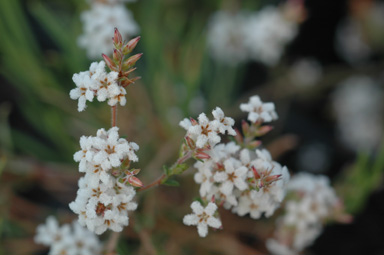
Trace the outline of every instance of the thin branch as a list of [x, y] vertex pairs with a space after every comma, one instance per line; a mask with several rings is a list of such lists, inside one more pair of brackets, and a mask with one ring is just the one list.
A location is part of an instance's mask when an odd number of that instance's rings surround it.
[[111, 120], [112, 124], [112, 127], [115, 127], [116, 126], [117, 112], [117, 105], [111, 107], [112, 115], [111, 113], [112, 117], [112, 122]]
[[138, 192], [141, 191], [143, 191], [155, 186], [160, 185], [163, 180], [163, 179], [167, 177], [164, 173], [163, 175], [162, 175], [156, 180], [150, 184], [139, 189], [138, 188]]

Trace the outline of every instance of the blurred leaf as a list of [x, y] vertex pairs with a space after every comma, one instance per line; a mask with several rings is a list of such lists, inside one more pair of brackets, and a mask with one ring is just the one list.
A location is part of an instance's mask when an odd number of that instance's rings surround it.
[[173, 186], [175, 187], [180, 186], [180, 183], [177, 181], [173, 179], [167, 179], [166, 181], [161, 184], [163, 184], [167, 186]]

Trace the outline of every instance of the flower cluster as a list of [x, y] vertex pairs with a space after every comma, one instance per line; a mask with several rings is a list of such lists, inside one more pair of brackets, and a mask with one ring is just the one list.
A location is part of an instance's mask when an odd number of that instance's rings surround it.
[[369, 77], [363, 76], [353, 76], [343, 81], [338, 87], [333, 94], [333, 107], [337, 121], [341, 141], [352, 150], [362, 150], [370, 151], [375, 149], [379, 144], [382, 138], [383, 122], [383, 107], [384, 105], [382, 99], [383, 91], [379, 84]]
[[35, 242], [46, 246], [50, 246], [49, 255], [60, 255], [64, 254], [69, 255], [101, 255], [102, 247], [96, 235], [81, 226], [75, 220], [71, 225], [65, 224], [60, 227], [57, 221], [54, 217], [50, 216], [47, 219], [45, 224], [39, 225], [37, 229], [37, 233], [35, 237]]
[[79, 223], [97, 234], [101, 234], [108, 229], [115, 231], [121, 231], [123, 226], [128, 225], [128, 210], [135, 210], [137, 206], [132, 200], [136, 192], [132, 186], [141, 186], [141, 182], [134, 176], [134, 171], [129, 171], [130, 162], [134, 162], [138, 161], [135, 151], [139, 148], [137, 144], [130, 142], [123, 138], [119, 138], [118, 129], [116, 126], [107, 131], [103, 129], [98, 130], [96, 137], [91, 136], [87, 137], [85, 136], [81, 137], [80, 142], [81, 150], [74, 154], [74, 160], [79, 163], [79, 171], [85, 173], [85, 176], [80, 179], [76, 200], [69, 205], [74, 212], [79, 215]]
[[87, 1], [91, 4], [91, 9], [83, 12], [81, 15], [81, 19], [83, 23], [83, 28], [84, 32], [78, 39], [79, 46], [87, 50], [87, 54], [90, 59], [95, 59], [100, 57], [100, 52], [104, 52], [106, 54], [110, 54], [112, 53], [110, 45], [110, 32], [113, 28], [118, 26], [121, 33], [126, 37], [138, 34], [139, 30], [139, 27], [133, 18], [132, 14], [124, 5], [121, 0], [110, 0], [106, 1], [96, 0]]
[[224, 112], [218, 107], [212, 111], [212, 115], [214, 116], [214, 120], [210, 121], [205, 114], [206, 113], [201, 113], [198, 118], [198, 122], [193, 119], [185, 119], [180, 122], [180, 126], [187, 130], [187, 136], [196, 144], [197, 148], [202, 148], [207, 146], [212, 147], [220, 142], [221, 138], [220, 138], [219, 134], [225, 134], [226, 132], [230, 135], [234, 136], [236, 133], [232, 126], [234, 125], [234, 120], [229, 117], [225, 117]]
[[[286, 185], [289, 179], [289, 173], [287, 168], [272, 160], [271, 156], [266, 149], [253, 149], [260, 144], [256, 141], [252, 141], [254, 137], [262, 135], [271, 129], [267, 126], [260, 126], [265, 122], [269, 122], [277, 118], [273, 103], [263, 103], [258, 96], [253, 96], [248, 104], [242, 104], [241, 109], [250, 113], [247, 119], [251, 120], [251, 125], [242, 123], [246, 139], [239, 138], [239, 134], [230, 127], [234, 124], [232, 119], [224, 116], [220, 108], [213, 111], [215, 120], [209, 122], [205, 114], [201, 114], [197, 121], [185, 119], [179, 124], [187, 130], [187, 138], [195, 142], [198, 148], [203, 148], [206, 156], [193, 165], [197, 170], [194, 176], [194, 181], [200, 185], [200, 195], [203, 202], [210, 201], [231, 210], [241, 216], [248, 214], [255, 219], [260, 218], [263, 214], [269, 218], [284, 199]], [[224, 134], [226, 130], [231, 135], [236, 135], [237, 142], [221, 143], [218, 133]], [[196, 202], [192, 208], [196, 215], [201, 215], [196, 208], [201, 211], [201, 205]], [[184, 223], [188, 225], [197, 225], [188, 220], [193, 216], [186, 216]], [[199, 235], [204, 237], [206, 232], [199, 229], [203, 227], [198, 225]], [[217, 229], [217, 224], [211, 226]]]
[[322, 232], [323, 224], [328, 220], [338, 220], [344, 222], [350, 221], [350, 217], [342, 212], [343, 206], [341, 202], [336, 195], [329, 183], [329, 179], [325, 176], [318, 176], [307, 173], [299, 173], [292, 178], [288, 185], [288, 191], [291, 198], [286, 202], [285, 209], [285, 214], [278, 221], [278, 226], [273, 239], [267, 240], [267, 247], [274, 255], [289, 255], [297, 254], [312, 243]]
[[[287, 12], [294, 13], [292, 10], [292, 4], [286, 4], [280, 8], [272, 7], [266, 7], [255, 13], [239, 12], [236, 13], [223, 11], [219, 11], [213, 15], [209, 24], [207, 37], [208, 45], [213, 58], [228, 64], [234, 65], [247, 60], [254, 60], [259, 61], [269, 66], [275, 65], [279, 60], [283, 52], [285, 45], [291, 41], [297, 34], [297, 20], [301, 17], [290, 17], [293, 15], [286, 15]], [[296, 11], [294, 15], [300, 16], [300, 12]]]
[[77, 87], [70, 91], [70, 98], [74, 100], [78, 100], [78, 111], [83, 111], [86, 107], [86, 101], [92, 102], [95, 97], [99, 101], [104, 101], [108, 100], [108, 105], [113, 106], [119, 103], [124, 106], [126, 102], [125, 96], [126, 92], [122, 86], [119, 86], [117, 81], [118, 77], [118, 72], [112, 71], [108, 73], [105, 70], [105, 61], [100, 61], [99, 63], [95, 62], [91, 64], [89, 71], [82, 72], [73, 75], [73, 80]]

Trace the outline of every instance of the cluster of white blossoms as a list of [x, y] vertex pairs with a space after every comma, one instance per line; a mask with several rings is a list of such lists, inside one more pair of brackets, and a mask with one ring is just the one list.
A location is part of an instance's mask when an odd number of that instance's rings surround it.
[[234, 125], [234, 120], [229, 117], [225, 117], [224, 112], [218, 107], [212, 111], [212, 115], [214, 116], [214, 120], [210, 121], [207, 117], [205, 113], [201, 113], [198, 117], [198, 122], [195, 120], [186, 118], [179, 123], [181, 127], [187, 130], [187, 136], [193, 140], [196, 144], [197, 148], [202, 148], [208, 146], [212, 147], [221, 141], [219, 134], [225, 134], [226, 132], [230, 135], [235, 136], [236, 133], [232, 126]]
[[289, 173], [287, 168], [272, 160], [268, 151], [266, 149], [253, 151], [246, 149], [239, 150], [241, 147], [232, 142], [226, 144], [217, 144], [209, 153], [211, 158], [203, 162], [196, 162], [195, 167], [197, 170], [194, 177], [196, 183], [200, 184], [200, 196], [204, 199], [208, 200], [213, 196], [218, 204], [222, 204], [226, 209], [230, 209], [241, 217], [249, 213], [252, 218], [257, 219], [261, 217], [263, 213], [268, 217], [278, 208], [285, 195], [285, 188], [286, 184], [289, 179]]
[[126, 92], [125, 88], [118, 85], [118, 73], [114, 71], [106, 72], [105, 65], [106, 65], [104, 61], [98, 62], [93, 62], [90, 67], [90, 71], [81, 72], [73, 75], [72, 79], [76, 85], [76, 87], [70, 91], [70, 98], [74, 100], [78, 100], [78, 111], [84, 111], [86, 107], [86, 101], [92, 102], [94, 98], [101, 102], [108, 100], [108, 104], [111, 106], [115, 106], [119, 103], [123, 107], [126, 103], [126, 97], [125, 99]]
[[369, 77], [363, 76], [353, 76], [342, 82], [337, 88], [333, 94], [333, 107], [337, 121], [341, 141], [351, 149], [357, 151], [362, 150], [369, 151], [373, 150], [378, 146], [380, 141], [383, 136], [383, 100], [382, 100], [384, 92], [380, 85]]
[[74, 154], [74, 160], [79, 163], [79, 171], [86, 174], [79, 181], [79, 188], [75, 201], [70, 203], [70, 207], [75, 213], [79, 215], [79, 224], [100, 235], [108, 229], [118, 232], [122, 230], [123, 226], [128, 226], [128, 210], [135, 210], [138, 206], [132, 200], [136, 193], [134, 188], [130, 186], [133, 173], [128, 170], [129, 163], [138, 161], [135, 151], [139, 148], [136, 143], [130, 142], [123, 138], [119, 138], [118, 127], [114, 127], [109, 130], [99, 129], [96, 137], [90, 136], [82, 136], [80, 140], [81, 150]]
[[[237, 135], [232, 126], [234, 122], [231, 118], [225, 117], [220, 108], [216, 108], [213, 112], [215, 120], [209, 121], [204, 113], [199, 116], [199, 122], [192, 120], [185, 119], [179, 124], [187, 130], [187, 137], [191, 137], [196, 143], [197, 148], [206, 148], [205, 152], [207, 156], [202, 160], [196, 162], [194, 166], [197, 170], [194, 176], [195, 182], [200, 185], [200, 195], [203, 201], [211, 201], [207, 207], [208, 212], [202, 213], [202, 206], [197, 202], [192, 203], [193, 215], [189, 215], [184, 218], [184, 223], [188, 225], [197, 225], [199, 235], [203, 237], [207, 234], [207, 225], [216, 228], [221, 226], [215, 218], [214, 223], [210, 225], [209, 221], [217, 207], [214, 203], [232, 211], [240, 216], [248, 214], [254, 219], [258, 219], [263, 215], [270, 217], [280, 205], [285, 195], [286, 186], [289, 179], [289, 173], [287, 168], [272, 160], [270, 153], [265, 149], [252, 149], [242, 148], [233, 141], [226, 144], [220, 143], [219, 133], [224, 134], [226, 130], [231, 135]], [[253, 96], [248, 104], [242, 104], [241, 109], [249, 113], [248, 118], [251, 122], [251, 128], [255, 129], [260, 128], [263, 122], [269, 122], [278, 118], [273, 103], [263, 103], [258, 96]], [[199, 225], [202, 221], [198, 219], [204, 219], [205, 224]]]
[[272, 254], [279, 255], [293, 255], [299, 253], [312, 243], [321, 233], [326, 220], [341, 220], [342, 203], [336, 195], [334, 190], [330, 185], [329, 180], [326, 176], [314, 175], [307, 173], [299, 173], [292, 178], [288, 185], [288, 190], [290, 199], [285, 203], [285, 214], [277, 220], [278, 225], [273, 237], [275, 238], [267, 240], [267, 247]]
[[102, 255], [102, 246], [98, 239], [96, 235], [85, 228], [79, 225], [77, 221], [75, 221], [71, 224], [73, 225], [65, 224], [60, 227], [57, 221], [54, 217], [51, 216], [47, 218], [46, 223], [38, 226], [37, 229], [37, 233], [34, 239], [36, 243], [45, 245], [50, 247], [49, 255]]
[[276, 65], [282, 56], [285, 45], [289, 43], [297, 34], [297, 23], [284, 15], [284, 8], [266, 7], [255, 13], [243, 12], [234, 13], [222, 11], [215, 13], [212, 17], [208, 27], [207, 39], [209, 50], [213, 58], [227, 64], [234, 65], [247, 60], [252, 60], [259, 61], [269, 66]]
[[269, 102], [267, 103], [263, 103], [258, 95], [250, 97], [250, 98], [248, 103], [240, 105], [240, 109], [245, 112], [248, 112], [248, 116], [247, 119], [253, 123], [258, 122], [270, 122], [278, 119], [278, 116], [275, 110], [275, 106], [274, 103]]
[[87, 56], [91, 59], [95, 59], [100, 57], [100, 53], [102, 52], [108, 55], [112, 53], [110, 45], [111, 33], [115, 27], [119, 27], [120, 33], [125, 37], [130, 37], [139, 33], [139, 27], [135, 21], [131, 12], [127, 9], [123, 3], [129, 1], [115, 0], [92, 0], [89, 1], [91, 9], [83, 12], [81, 15], [81, 19], [83, 23], [83, 34], [78, 39], [78, 45], [87, 50]]

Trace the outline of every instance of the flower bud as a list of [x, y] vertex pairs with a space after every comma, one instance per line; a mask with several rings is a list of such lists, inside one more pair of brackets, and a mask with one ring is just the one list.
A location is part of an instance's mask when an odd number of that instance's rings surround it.
[[133, 49], [135, 48], [141, 37], [139, 36], [131, 40], [123, 47], [122, 51], [123, 55], [126, 55], [132, 52]]
[[247, 121], [243, 120], [242, 121], [242, 129], [245, 136], [248, 136], [249, 132], [249, 125]]
[[269, 125], [264, 125], [266, 126], [262, 126], [258, 128], [258, 129], [255, 133], [256, 136], [262, 136], [266, 134], [272, 130], [273, 128], [273, 126]]
[[129, 182], [132, 186], [137, 187], [142, 187], [143, 185], [143, 184], [137, 177], [133, 176], [132, 176], [128, 178], [128, 184]]
[[140, 59], [143, 54], [144, 53], [141, 53], [134, 55], [129, 58], [125, 61], [124, 60], [123, 66], [123, 70], [126, 70], [130, 68], [135, 65], [138, 60]]
[[102, 54], [102, 56], [105, 62], [108, 67], [109, 68], [113, 71], [117, 71], [117, 69], [116, 65], [109, 57], [104, 54]]
[[122, 56], [120, 52], [118, 50], [114, 49], [113, 54], [113, 60], [117, 62], [120, 62], [122, 58]]
[[252, 170], [255, 177], [255, 179], [259, 179], [262, 177], [260, 175], [254, 166], [252, 166]]
[[185, 139], [186, 143], [188, 146], [190, 150], [194, 150], [196, 147], [195, 142], [188, 136], [186, 136]]
[[200, 152], [195, 153], [195, 157], [198, 159], [202, 160], [205, 159], [209, 159], [211, 158], [210, 155], [207, 154], [207, 153], [199, 151]]
[[114, 33], [113, 42], [115, 46], [116, 49], [120, 49], [122, 46], [122, 37], [120, 33], [117, 28], [115, 28]]

